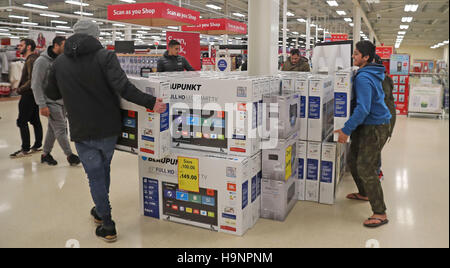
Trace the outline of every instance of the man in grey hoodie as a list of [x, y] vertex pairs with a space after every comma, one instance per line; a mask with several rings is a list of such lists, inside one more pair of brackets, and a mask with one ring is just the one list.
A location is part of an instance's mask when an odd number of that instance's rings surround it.
[[43, 52], [34, 64], [31, 83], [35, 100], [40, 110], [40, 114], [43, 116], [48, 117], [48, 128], [44, 143], [43, 152], [41, 159], [41, 163], [46, 163], [49, 165], [54, 166], [58, 164], [51, 154], [56, 139], [65, 154], [70, 165], [74, 166], [80, 164], [80, 160], [79, 157], [72, 153], [71, 147], [69, 142], [67, 130], [66, 112], [64, 106], [63, 99], [54, 101], [46, 97], [44, 90], [48, 82], [48, 74], [55, 59], [64, 52], [64, 47], [66, 39], [67, 38], [59, 36], [53, 39], [53, 45]]

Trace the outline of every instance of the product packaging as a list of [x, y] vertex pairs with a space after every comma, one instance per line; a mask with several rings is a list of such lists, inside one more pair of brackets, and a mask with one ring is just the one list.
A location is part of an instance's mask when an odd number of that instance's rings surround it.
[[297, 141], [297, 148], [298, 170], [298, 179], [297, 186], [298, 200], [304, 201], [305, 200], [306, 188], [307, 166], [307, 147], [308, 143], [309, 142], [301, 140]]
[[312, 77], [310, 80], [309, 89], [308, 134], [308, 141], [322, 142], [333, 130], [334, 126], [334, 101], [333, 78], [329, 76], [324, 76], [318, 75]]
[[297, 147], [298, 132], [296, 132], [287, 139], [283, 140], [278, 140], [277, 146], [275, 148], [262, 150], [262, 175], [263, 179], [267, 179], [279, 181], [287, 181], [291, 178], [297, 176], [298, 162], [296, 159], [297, 155], [296, 153]]
[[[286, 139], [300, 129], [300, 121], [298, 117], [300, 101], [300, 97], [299, 93], [291, 91], [285, 91], [281, 94], [265, 95], [263, 97], [264, 109], [265, 113], [263, 125], [263, 139]], [[273, 112], [273, 108], [278, 108], [277, 112]], [[272, 125], [272, 122], [277, 122], [277, 125]]]
[[[350, 119], [351, 113], [351, 103], [353, 98], [352, 81], [352, 71], [345, 72], [343, 71], [335, 73], [334, 94], [334, 130], [339, 130], [343, 128], [346, 122]], [[334, 141], [338, 142], [339, 135], [336, 133], [334, 133]]]

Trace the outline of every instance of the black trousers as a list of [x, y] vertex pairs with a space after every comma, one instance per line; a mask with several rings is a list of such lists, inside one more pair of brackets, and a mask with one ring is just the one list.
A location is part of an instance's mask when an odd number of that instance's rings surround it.
[[26, 151], [30, 151], [30, 133], [28, 123], [33, 125], [35, 137], [35, 142], [32, 148], [38, 148], [42, 147], [43, 131], [39, 115], [39, 108], [35, 102], [33, 94], [26, 94], [21, 96], [19, 103], [19, 116], [17, 120], [17, 125], [20, 129], [20, 131], [22, 142], [22, 150]]

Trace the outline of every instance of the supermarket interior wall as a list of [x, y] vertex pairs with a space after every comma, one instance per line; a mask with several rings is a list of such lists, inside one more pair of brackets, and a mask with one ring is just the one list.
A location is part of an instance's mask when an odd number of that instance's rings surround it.
[[397, 48], [397, 54], [410, 54], [411, 56], [411, 64], [414, 63], [414, 59], [421, 60], [440, 60], [444, 59], [444, 47], [433, 49], [427, 46], [406, 46], [402, 45], [398, 50]]

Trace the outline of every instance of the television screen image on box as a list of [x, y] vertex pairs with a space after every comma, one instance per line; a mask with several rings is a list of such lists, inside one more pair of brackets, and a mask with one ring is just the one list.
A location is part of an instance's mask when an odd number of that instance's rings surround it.
[[227, 114], [223, 111], [211, 111], [187, 109], [179, 109], [175, 108], [173, 111], [173, 117], [172, 140], [175, 147], [198, 146], [208, 148], [213, 150], [222, 151], [226, 150], [228, 147], [228, 142], [226, 136]]
[[198, 193], [179, 190], [177, 184], [165, 182], [162, 182], [163, 202], [163, 215], [177, 218], [199, 223], [214, 226], [218, 226], [218, 214], [217, 216], [218, 206], [217, 201], [218, 195], [217, 191], [212, 189], [203, 189], [202, 187]]
[[117, 144], [123, 146], [136, 149], [138, 148], [138, 112], [134, 111], [124, 110], [121, 109], [122, 119], [122, 133], [118, 140]]
[[297, 120], [298, 114], [297, 115], [298, 109], [298, 105], [296, 104], [290, 106], [290, 113], [289, 111], [290, 118], [290, 122], [291, 126], [295, 126]]

